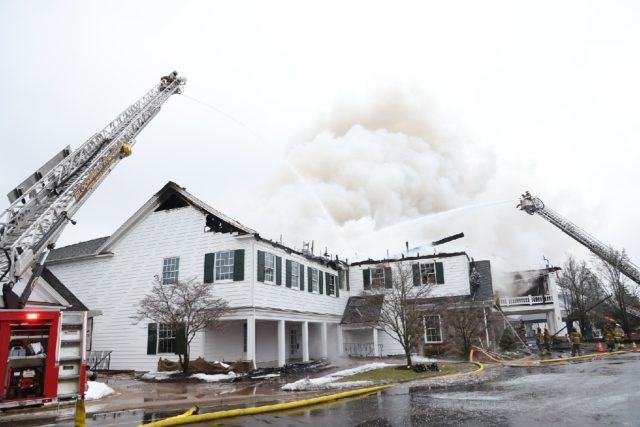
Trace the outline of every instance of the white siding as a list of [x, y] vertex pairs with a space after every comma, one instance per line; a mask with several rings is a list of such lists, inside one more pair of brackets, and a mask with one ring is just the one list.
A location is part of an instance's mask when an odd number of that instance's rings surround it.
[[380, 330], [378, 336], [378, 342], [382, 347], [382, 356], [399, 355], [404, 355], [404, 350], [401, 344], [385, 331]]
[[[277, 327], [278, 323], [275, 321], [256, 321], [256, 363], [273, 362], [277, 363], [278, 358], [277, 337]], [[285, 329], [285, 335], [289, 332]], [[286, 347], [285, 351], [289, 349]]]
[[[238, 239], [229, 234], [204, 233], [204, 214], [191, 207], [150, 213], [110, 248], [114, 255], [110, 257], [101, 257], [88, 260], [48, 265], [54, 274], [91, 310], [101, 310], [103, 314], [94, 319], [93, 350], [113, 350], [111, 369], [124, 369], [149, 370], [155, 369], [159, 355], [147, 355], [147, 320], [133, 326], [131, 316], [135, 315], [137, 302], [151, 290], [154, 275], [161, 274], [163, 257], [180, 256], [179, 279], [195, 278], [203, 281], [205, 253], [226, 250], [245, 249], [245, 281], [215, 285], [214, 293], [228, 301], [231, 307], [250, 305], [250, 283], [253, 258], [250, 239]], [[192, 344], [191, 358], [201, 356], [203, 351], [200, 335]]]
[[[400, 261], [383, 264], [393, 267], [394, 274], [402, 263], [407, 268], [411, 269], [413, 264], [421, 262], [424, 263], [439, 262], [443, 263], [444, 284], [434, 285], [429, 294], [430, 297], [434, 297], [460, 295], [470, 295], [470, 289], [468, 260], [465, 255], [442, 258], [433, 258], [421, 260]], [[384, 265], [382, 264], [368, 264], [364, 265], [350, 266], [350, 278], [351, 294], [356, 295], [362, 294], [364, 290], [363, 270]]]
[[222, 330], [216, 330], [212, 328], [207, 329], [206, 332], [204, 351], [204, 358], [209, 361], [233, 361], [245, 359], [246, 355], [243, 350], [244, 337], [243, 326], [245, 321], [226, 321]]
[[[283, 250], [262, 242], [257, 242], [254, 257], [254, 265], [257, 271], [257, 250], [264, 251], [282, 258], [282, 282], [281, 286], [255, 281], [255, 307], [270, 307], [298, 312], [328, 314], [335, 316], [336, 322], [341, 319], [350, 293], [346, 291], [346, 284], [338, 297], [326, 295], [326, 279], [323, 294], [313, 293], [308, 292], [308, 272], [307, 267], [318, 269], [322, 274], [329, 273], [337, 276], [337, 271], [307, 259], [296, 254], [288, 254]], [[305, 267], [304, 290], [295, 289], [286, 287], [286, 259], [298, 262]], [[256, 275], [256, 270], [251, 273]]]

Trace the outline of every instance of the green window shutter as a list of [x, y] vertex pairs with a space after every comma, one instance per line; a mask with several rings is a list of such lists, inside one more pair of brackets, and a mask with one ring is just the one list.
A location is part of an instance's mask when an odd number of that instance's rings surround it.
[[337, 273], [339, 274], [335, 276], [336, 280], [335, 291], [335, 296], [338, 297], [339, 297], [340, 283], [341, 283], [340, 276], [340, 272]]
[[213, 283], [214, 279], [215, 254], [216, 253], [205, 253], [204, 268], [204, 283]]
[[257, 280], [260, 282], [264, 282], [265, 278], [265, 252], [263, 251], [258, 251], [257, 270]]
[[330, 277], [331, 275], [327, 272], [325, 272], [325, 276], [326, 290], [326, 295], [330, 295], [334, 292], [333, 291], [331, 288], [331, 284]]
[[439, 262], [436, 262], [436, 280], [437, 284], [443, 284], [445, 283], [444, 276], [443, 263]]
[[369, 290], [371, 288], [370, 275], [370, 271], [369, 269], [365, 269], [361, 272], [363, 272], [363, 278], [364, 288], [365, 290]]
[[291, 288], [292, 284], [292, 263], [290, 260], [286, 260], [285, 275], [285, 281], [286, 287]]
[[299, 264], [299, 274], [300, 290], [303, 291], [304, 289], [305, 277], [304, 272], [305, 274], [305, 269], [303, 265], [301, 264]]
[[313, 278], [312, 272], [312, 268], [310, 267], [307, 268], [308, 278], [308, 292], [313, 292], [312, 280]]
[[384, 270], [384, 274], [385, 288], [389, 289], [393, 288], [392, 271], [391, 267], [385, 267]]
[[349, 275], [350, 271], [349, 269], [345, 271], [346, 281], [346, 290], [349, 291], [350, 291], [350, 277], [349, 279], [350, 273]]
[[421, 284], [420, 265], [416, 263], [412, 265], [413, 278], [413, 282], [414, 286], [420, 286]]
[[282, 283], [282, 265], [281, 261], [282, 261], [281, 257], [276, 257], [276, 285], [281, 285]]
[[244, 281], [244, 249], [234, 250], [234, 266], [233, 281]]
[[318, 271], [319, 290], [319, 294], [323, 294], [323, 279], [324, 275], [322, 271]]
[[157, 323], [148, 323], [148, 330], [147, 353], [148, 355], [152, 355], [157, 354]]
[[181, 322], [181, 324], [177, 326], [177, 330], [175, 332], [175, 339], [174, 354], [186, 354], [187, 345], [187, 341], [185, 328], [185, 324]]

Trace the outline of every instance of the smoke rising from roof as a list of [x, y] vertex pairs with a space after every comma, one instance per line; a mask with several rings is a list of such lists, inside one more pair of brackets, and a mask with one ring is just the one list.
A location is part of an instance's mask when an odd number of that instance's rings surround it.
[[[437, 123], [446, 121], [433, 107], [423, 92], [395, 87], [357, 103], [342, 103], [289, 147], [288, 160], [302, 178], [303, 182], [285, 167], [269, 183], [266, 220], [269, 230], [287, 230], [286, 241], [299, 248], [302, 241], [315, 239], [317, 248], [329, 247], [329, 252], [351, 259], [384, 258], [388, 249], [391, 256], [403, 252], [405, 240], [411, 242], [411, 246], [432, 241], [448, 235], [464, 231], [466, 238], [438, 247], [438, 251], [466, 250], [471, 256], [490, 259], [495, 267], [508, 270], [539, 267], [545, 240], [553, 238], [553, 230], [543, 236], [529, 231], [530, 218], [516, 210], [517, 197], [526, 187], [526, 165], [499, 165], [497, 154], [488, 148], [479, 146], [457, 132], [447, 131]], [[331, 218], [321, 214], [317, 199], [323, 203]]]

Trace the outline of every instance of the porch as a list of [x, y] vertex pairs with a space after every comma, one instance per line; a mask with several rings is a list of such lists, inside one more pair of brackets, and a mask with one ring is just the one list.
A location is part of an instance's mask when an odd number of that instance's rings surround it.
[[257, 367], [266, 367], [283, 366], [288, 363], [330, 358], [338, 355], [338, 327], [337, 323], [311, 321], [291, 319], [265, 319], [251, 317], [247, 318], [224, 321], [222, 329], [210, 329], [205, 332], [204, 341], [204, 357], [208, 360], [253, 360]]

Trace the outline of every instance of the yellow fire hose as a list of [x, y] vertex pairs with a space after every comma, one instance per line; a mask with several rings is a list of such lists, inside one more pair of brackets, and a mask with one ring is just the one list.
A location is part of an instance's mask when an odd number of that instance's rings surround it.
[[237, 409], [208, 413], [197, 415], [192, 415], [196, 408], [192, 408], [183, 414], [173, 417], [138, 426], [151, 427], [168, 427], [218, 419], [246, 415], [252, 415], [296, 408], [304, 406], [308, 406], [340, 399], [372, 393], [392, 387], [392, 385], [377, 386], [365, 388], [302, 400], [277, 404]]
[[473, 347], [478, 351], [482, 352], [485, 356], [495, 363], [496, 363], [508, 366], [540, 366], [549, 363], [558, 363], [582, 360], [588, 360], [611, 355], [615, 355], [625, 353], [624, 351], [619, 351], [607, 353], [597, 353], [586, 355], [561, 358], [534, 360], [512, 360], [508, 361], [499, 359], [493, 356], [483, 349], [478, 347]]
[[75, 406], [75, 416], [74, 427], [87, 427], [86, 422], [86, 418], [85, 399], [77, 399]]
[[[139, 427], [170, 427], [193, 423], [245, 415], [252, 415], [270, 412], [289, 410], [297, 408], [325, 403], [341, 399], [374, 393], [394, 386], [395, 384], [384, 385], [364, 388], [302, 400], [277, 404], [221, 411], [196, 415], [193, 414], [198, 408], [192, 407], [186, 412], [180, 415], [137, 426]], [[484, 369], [484, 365], [480, 362], [474, 360], [471, 353], [468, 361], [478, 367], [475, 371], [444, 375], [436, 378], [452, 377], [475, 374], [481, 373]]]

